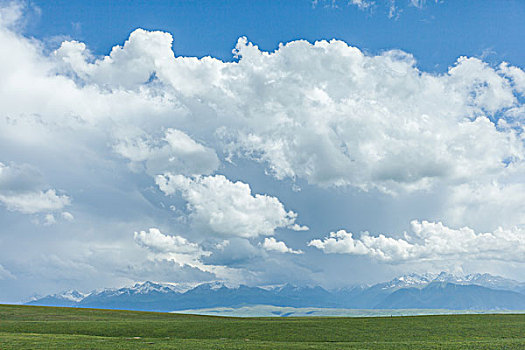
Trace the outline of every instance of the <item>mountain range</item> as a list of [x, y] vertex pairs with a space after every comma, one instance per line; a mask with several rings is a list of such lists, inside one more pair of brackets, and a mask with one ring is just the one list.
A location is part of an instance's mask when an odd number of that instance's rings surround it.
[[223, 307], [240, 307], [254, 305], [270, 305], [280, 307], [296, 307], [362, 309], [438, 309], [461, 310], [525, 310], [525, 284], [498, 276], [487, 274], [473, 274], [460, 277], [443, 272], [439, 274], [413, 274], [401, 276], [390, 281], [369, 286], [358, 286], [344, 289], [328, 290], [318, 286], [312, 287], [299, 287], [288, 284], [269, 287], [251, 287], [243, 285], [233, 288], [217, 282], [201, 284], [185, 290], [174, 284], [155, 283], [148, 281], [117, 289], [106, 289], [89, 293], [71, 291], [50, 295], [27, 302], [30, 305], [80, 307], [150, 311], [171, 311]]

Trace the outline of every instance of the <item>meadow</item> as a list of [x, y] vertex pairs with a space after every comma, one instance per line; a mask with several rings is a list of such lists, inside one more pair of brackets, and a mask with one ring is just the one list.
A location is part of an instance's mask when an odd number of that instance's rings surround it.
[[525, 314], [450, 315], [389, 317], [278, 317], [240, 318], [143, 312], [5, 305], [0, 305], [0, 350], [13, 349], [525, 349]]

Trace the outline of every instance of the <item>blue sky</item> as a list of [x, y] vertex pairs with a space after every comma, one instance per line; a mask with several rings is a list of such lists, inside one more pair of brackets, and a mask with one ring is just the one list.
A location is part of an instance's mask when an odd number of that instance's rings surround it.
[[35, 295], [75, 288], [84, 291], [148, 280], [177, 283], [221, 281], [231, 284], [266, 285], [286, 282], [335, 288], [381, 281], [403, 273], [448, 271], [458, 273], [488, 272], [519, 279], [525, 271], [525, 135], [523, 131], [525, 84], [523, 40], [525, 5], [522, 1], [316, 1], [296, 0], [283, 2], [257, 1], [3, 1], [0, 9], [0, 157], [0, 302], [17, 302]]
[[388, 17], [391, 1], [376, 1], [369, 9], [362, 9], [345, 1], [320, 1], [314, 5], [310, 0], [271, 1], [157, 1], [97, 1], [89, 2], [74, 0], [70, 1], [32, 1], [42, 12], [27, 27], [26, 32], [39, 38], [46, 38], [65, 35], [87, 43], [92, 51], [98, 54], [106, 54], [115, 44], [124, 42], [132, 31], [138, 27], [150, 30], [163, 30], [171, 33], [175, 36], [174, 49], [177, 55], [202, 57], [208, 55], [225, 60], [232, 60], [231, 51], [239, 36], [246, 36], [264, 51], [274, 51], [279, 44], [299, 39], [311, 41], [334, 38], [343, 40], [371, 53], [376, 53], [390, 49], [401, 49], [411, 53], [417, 58], [419, 66], [425, 70], [443, 71], [460, 55], [483, 57], [491, 61], [524, 62], [524, 53], [517, 43], [523, 40], [525, 8], [520, 0], [498, 1], [479, 1], [474, 5], [468, 1], [425, 1], [419, 8], [407, 0], [394, 2], [397, 9], [393, 18]]

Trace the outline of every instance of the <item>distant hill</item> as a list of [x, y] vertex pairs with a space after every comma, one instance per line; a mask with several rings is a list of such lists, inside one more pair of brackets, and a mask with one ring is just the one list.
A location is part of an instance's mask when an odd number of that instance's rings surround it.
[[152, 311], [172, 311], [192, 309], [224, 307], [240, 307], [254, 305], [269, 305], [281, 307], [302, 307], [364, 309], [439, 309], [462, 310], [525, 310], [524, 284], [519, 282], [487, 274], [476, 274], [458, 277], [447, 273], [442, 273], [435, 275], [428, 274], [422, 275], [412, 274], [399, 277], [384, 283], [329, 291], [321, 287], [300, 287], [287, 284], [282, 286], [268, 288], [241, 286], [232, 288], [220, 283], [204, 283], [184, 291], [170, 284], [153, 283], [149, 281], [118, 289], [106, 289], [85, 294], [77, 291], [71, 291], [47, 296], [25, 303], [32, 305], [82, 307]]

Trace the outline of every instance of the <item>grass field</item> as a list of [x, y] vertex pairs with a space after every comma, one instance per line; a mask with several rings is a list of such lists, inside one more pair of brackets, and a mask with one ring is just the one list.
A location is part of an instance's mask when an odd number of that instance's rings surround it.
[[286, 318], [233, 318], [155, 313], [24, 306], [0, 305], [0, 350], [13, 349], [525, 349], [525, 315], [464, 315], [362, 318], [320, 317]]

